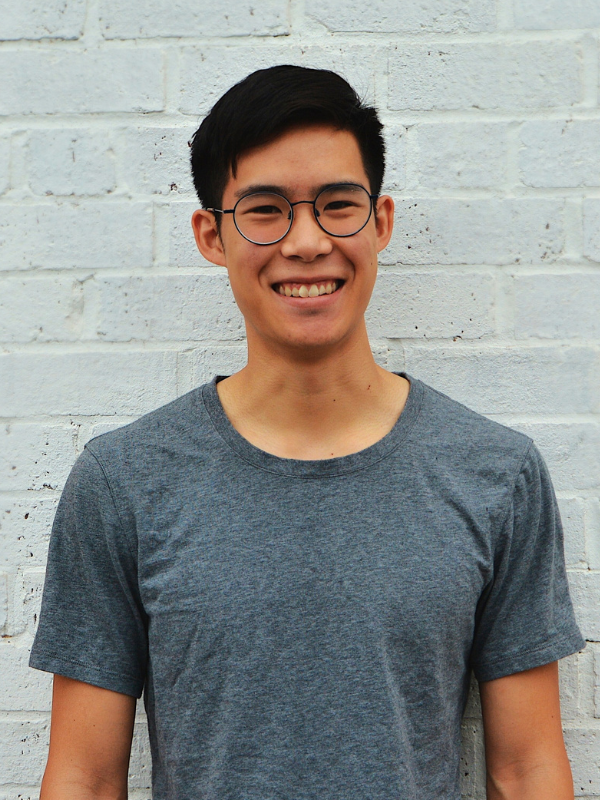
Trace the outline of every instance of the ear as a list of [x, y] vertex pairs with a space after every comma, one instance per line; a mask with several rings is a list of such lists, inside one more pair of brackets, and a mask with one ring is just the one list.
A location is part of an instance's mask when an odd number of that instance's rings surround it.
[[191, 221], [195, 239], [198, 248], [201, 254], [209, 261], [221, 266], [226, 266], [225, 254], [222, 241], [218, 232], [214, 213], [203, 209], [198, 209], [193, 213]]
[[391, 196], [383, 195], [378, 198], [377, 205], [376, 230], [377, 232], [377, 249], [379, 253], [388, 245], [392, 235], [394, 219], [394, 202]]

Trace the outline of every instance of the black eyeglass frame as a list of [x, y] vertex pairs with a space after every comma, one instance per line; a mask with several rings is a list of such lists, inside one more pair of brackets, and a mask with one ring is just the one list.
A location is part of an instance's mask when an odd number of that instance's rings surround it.
[[[271, 245], [282, 241], [291, 229], [294, 219], [294, 206], [301, 204], [309, 204], [313, 206], [313, 213], [316, 221], [320, 228], [328, 235], [338, 238], [347, 238], [355, 235], [365, 228], [373, 213], [374, 203], [379, 197], [379, 195], [370, 194], [366, 188], [359, 184], [345, 183], [331, 185], [324, 188], [318, 193], [314, 200], [303, 200], [292, 203], [283, 195], [277, 192], [252, 192], [239, 198], [234, 207], [230, 209], [224, 209], [208, 208], [205, 210], [215, 213], [228, 214], [232, 214], [234, 223], [236, 228], [242, 237], [253, 244], [264, 246]], [[281, 197], [290, 207], [289, 225], [284, 234], [279, 238], [269, 242], [257, 242], [251, 239], [242, 232], [237, 223], [235, 212], [240, 203], [249, 197], [265, 194], [273, 195], [277, 197]], [[319, 213], [316, 207], [317, 201], [322, 194], [338, 187], [354, 187], [359, 188], [365, 192], [370, 199], [369, 214], [363, 225], [351, 234], [337, 234], [329, 232], [321, 223], [319, 219]]]

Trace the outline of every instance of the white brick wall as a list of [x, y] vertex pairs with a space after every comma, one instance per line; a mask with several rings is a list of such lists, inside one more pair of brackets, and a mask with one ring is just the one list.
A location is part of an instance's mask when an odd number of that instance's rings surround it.
[[[471, 406], [532, 435], [544, 453], [553, 476], [565, 524], [567, 560], [578, 616], [589, 647], [560, 664], [564, 722], [578, 797], [600, 800], [600, 225], [600, 112], [598, 105], [600, 6], [597, 0], [352, 0], [209, 0], [202, 4], [176, 0], [46, 0], [0, 0], [0, 605], [0, 800], [35, 799], [47, 751], [50, 679], [25, 667], [37, 620], [50, 525], [66, 474], [87, 439], [156, 407], [219, 372], [232, 372], [244, 364], [243, 326], [223, 272], [198, 257], [188, 219], [196, 206], [188, 169], [188, 139], [220, 93], [253, 69], [283, 62], [338, 69], [380, 108], [390, 156], [386, 184], [398, 202], [395, 237], [385, 253], [368, 320], [377, 361], [393, 369], [405, 368]], [[473, 693], [465, 719], [462, 767], [464, 798], [484, 799], [484, 767], [479, 706]], [[148, 800], [149, 753], [140, 714], [131, 763], [131, 800]]]

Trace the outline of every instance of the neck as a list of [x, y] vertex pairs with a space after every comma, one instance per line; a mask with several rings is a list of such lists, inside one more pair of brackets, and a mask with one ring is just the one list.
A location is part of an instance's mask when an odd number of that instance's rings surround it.
[[403, 407], [408, 391], [408, 383], [378, 366], [374, 360], [364, 327], [363, 334], [324, 352], [274, 352], [257, 346], [250, 334], [248, 364], [244, 369], [218, 384], [218, 392], [225, 410], [235, 428], [253, 444], [283, 457], [306, 458], [324, 458], [356, 451], [374, 442], [391, 429]]

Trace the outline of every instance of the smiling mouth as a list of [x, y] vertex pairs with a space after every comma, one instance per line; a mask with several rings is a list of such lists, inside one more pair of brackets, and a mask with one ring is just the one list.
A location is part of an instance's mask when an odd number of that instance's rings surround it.
[[336, 292], [343, 285], [344, 281], [339, 279], [328, 281], [319, 281], [315, 283], [308, 284], [293, 282], [283, 282], [273, 284], [273, 290], [282, 295], [289, 297], [312, 298]]

